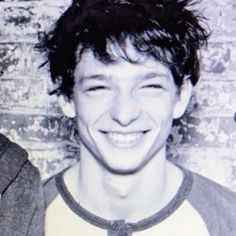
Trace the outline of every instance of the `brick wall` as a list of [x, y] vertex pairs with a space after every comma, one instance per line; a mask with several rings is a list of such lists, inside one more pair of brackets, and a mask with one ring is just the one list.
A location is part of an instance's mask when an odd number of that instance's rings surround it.
[[[70, 1], [66, 0], [38, 0], [29, 1], [6, 0], [0, 2], [0, 111], [0, 131], [21, 145], [28, 150], [32, 161], [41, 171], [43, 178], [47, 178], [64, 168], [74, 163], [79, 150], [75, 140], [76, 135], [73, 126], [73, 121], [66, 119], [62, 114], [57, 104], [55, 97], [46, 95], [51, 86], [48, 76], [47, 68], [37, 69], [44, 60], [40, 54], [33, 47], [38, 41], [39, 33], [44, 31], [63, 12]], [[202, 50], [202, 62], [201, 79], [195, 90], [194, 95], [186, 115], [180, 121], [176, 122], [170, 139], [171, 147], [169, 151], [171, 160], [206, 176], [236, 191], [236, 123], [234, 119], [236, 108], [236, 6], [235, 0], [203, 0], [199, 7], [207, 18], [212, 32], [208, 48]]]

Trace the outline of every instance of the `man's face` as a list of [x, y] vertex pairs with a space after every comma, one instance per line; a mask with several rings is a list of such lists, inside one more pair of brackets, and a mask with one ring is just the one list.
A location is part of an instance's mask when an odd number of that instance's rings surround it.
[[106, 169], [116, 173], [133, 173], [141, 169], [147, 163], [157, 156], [160, 151], [165, 149], [166, 141], [171, 129], [174, 110], [179, 101], [178, 92], [171, 73], [167, 67], [150, 57], [145, 57], [138, 54], [142, 63], [137, 64], [133, 64], [121, 59], [115, 63], [106, 65], [96, 59], [91, 51], [86, 51], [83, 55], [75, 70], [74, 102], [79, 132], [81, 140], [81, 146], [87, 149], [90, 154]]

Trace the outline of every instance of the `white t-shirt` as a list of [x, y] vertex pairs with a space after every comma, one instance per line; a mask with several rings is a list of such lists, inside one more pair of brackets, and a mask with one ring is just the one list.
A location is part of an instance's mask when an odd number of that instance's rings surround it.
[[96, 216], [87, 211], [76, 202], [70, 194], [63, 181], [62, 174], [60, 174], [49, 181], [45, 188], [46, 195], [48, 194], [50, 203], [46, 211], [45, 228], [45, 236], [127, 236], [154, 236], [158, 235], [165, 236], [236, 236], [236, 194], [205, 178], [189, 171], [184, 170], [184, 177], [183, 182], [176, 195], [167, 206], [155, 214], [136, 223], [126, 223], [122, 221], [110, 221]]

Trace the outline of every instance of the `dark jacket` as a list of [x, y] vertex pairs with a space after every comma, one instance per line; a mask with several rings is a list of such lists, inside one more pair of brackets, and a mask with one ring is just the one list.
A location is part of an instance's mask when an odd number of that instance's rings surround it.
[[11, 142], [4, 136], [0, 134], [0, 207], [0, 236], [39, 236], [43, 235], [44, 225], [44, 205], [42, 188], [38, 170], [28, 161], [27, 152], [16, 144]]

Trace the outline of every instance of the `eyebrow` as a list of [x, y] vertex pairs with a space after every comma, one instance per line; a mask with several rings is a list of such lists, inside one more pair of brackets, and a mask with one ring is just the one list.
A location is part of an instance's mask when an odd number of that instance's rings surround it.
[[165, 73], [151, 72], [143, 75], [141, 75], [139, 76], [141, 80], [150, 79], [152, 79], [158, 77], [164, 77], [168, 75]]
[[[151, 73], [140, 74], [136, 74], [135, 77], [141, 81], [149, 79], [153, 79], [157, 77], [164, 77], [168, 75], [166, 73], [150, 72]], [[106, 81], [110, 80], [111, 77], [103, 74], [96, 74], [92, 75], [86, 76], [81, 76], [79, 80], [79, 83], [81, 83], [86, 80], [97, 80]]]
[[94, 80], [92, 79], [97, 80], [107, 80], [110, 78], [108, 76], [101, 74], [94, 74], [96, 75], [85, 76], [81, 76], [79, 80], [81, 82], [85, 80]]

